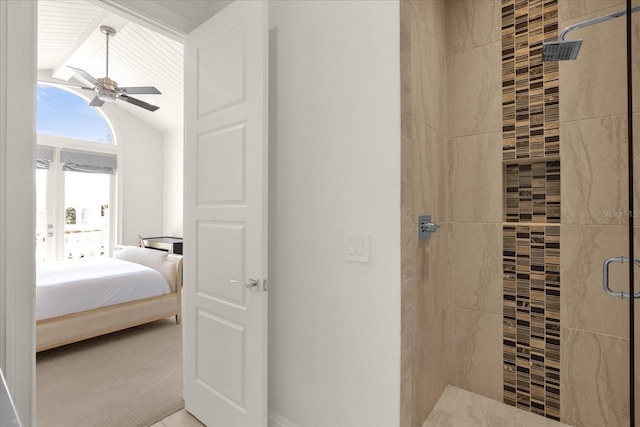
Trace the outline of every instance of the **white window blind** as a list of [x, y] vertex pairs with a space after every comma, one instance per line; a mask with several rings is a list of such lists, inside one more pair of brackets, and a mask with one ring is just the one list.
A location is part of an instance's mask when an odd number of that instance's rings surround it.
[[36, 169], [50, 169], [50, 164], [54, 158], [54, 148], [47, 146], [37, 145], [35, 150], [36, 156]]
[[63, 165], [63, 170], [67, 171], [71, 171], [89, 173], [114, 174], [117, 167], [117, 158], [115, 155], [91, 153], [86, 152], [62, 150], [60, 154], [60, 161]]

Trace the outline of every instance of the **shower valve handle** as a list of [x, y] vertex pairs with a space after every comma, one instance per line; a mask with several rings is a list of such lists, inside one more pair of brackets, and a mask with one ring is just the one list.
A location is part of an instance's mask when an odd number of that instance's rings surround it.
[[436, 223], [428, 222], [426, 223], [421, 223], [420, 226], [420, 231], [423, 232], [434, 232], [439, 228], [442, 226]]
[[435, 231], [442, 226], [434, 222], [432, 222], [431, 215], [421, 215], [418, 219], [418, 240], [426, 240], [431, 238], [432, 233], [437, 232]]

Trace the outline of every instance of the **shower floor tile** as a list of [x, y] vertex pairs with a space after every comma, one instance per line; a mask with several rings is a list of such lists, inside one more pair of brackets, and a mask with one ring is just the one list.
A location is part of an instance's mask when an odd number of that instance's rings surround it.
[[566, 424], [561, 423], [546, 418], [467, 391], [448, 385], [439, 400], [422, 427], [528, 427], [570, 427]]

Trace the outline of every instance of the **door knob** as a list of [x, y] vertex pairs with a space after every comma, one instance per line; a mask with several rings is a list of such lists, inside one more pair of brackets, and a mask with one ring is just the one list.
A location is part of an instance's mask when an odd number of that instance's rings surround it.
[[258, 286], [259, 280], [257, 279], [250, 278], [248, 282], [244, 282], [239, 280], [230, 280], [229, 284], [230, 283], [240, 283], [244, 285], [247, 289], [253, 288]]

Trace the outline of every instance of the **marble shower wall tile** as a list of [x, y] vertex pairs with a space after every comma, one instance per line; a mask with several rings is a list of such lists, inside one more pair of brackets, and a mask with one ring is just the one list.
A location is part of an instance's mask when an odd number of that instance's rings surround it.
[[[640, 149], [637, 148], [640, 141], [640, 113], [634, 113], [633, 116], [634, 132], [633, 130], [634, 138], [634, 164], [633, 162], [634, 170], [634, 195], [635, 225], [640, 225]], [[625, 134], [624, 141], [628, 139]]]
[[401, 66], [401, 85], [402, 89], [401, 100], [401, 133], [402, 137], [411, 137], [411, 122], [412, 118], [411, 111], [411, 71], [404, 66]]
[[[624, 19], [619, 19], [572, 31], [567, 35], [567, 39], [584, 39], [578, 59], [574, 61], [560, 61], [560, 121], [565, 122], [626, 113], [626, 45]], [[560, 22], [560, 28], [620, 10], [622, 4], [577, 18]]]
[[401, 200], [400, 205], [402, 209], [408, 209], [411, 211], [410, 218], [413, 223], [413, 200], [414, 196], [413, 173], [413, 149], [414, 144], [412, 139], [404, 136], [401, 139]]
[[447, 265], [448, 228], [452, 225], [448, 223], [442, 223], [440, 229], [428, 240], [418, 242], [418, 255], [415, 298], [416, 328], [420, 328], [445, 309], [447, 302], [447, 292], [449, 284], [447, 280]]
[[447, 65], [445, 48], [440, 44], [429, 28], [427, 23], [419, 18], [415, 8], [411, 20], [411, 89], [411, 106], [412, 114], [421, 121], [444, 136], [446, 129], [446, 108], [448, 95], [445, 91], [446, 87], [444, 83], [447, 77]]
[[448, 217], [452, 221], [467, 222], [483, 222], [502, 223], [502, 149], [500, 132], [453, 139], [450, 144], [448, 156], [449, 162], [449, 213]]
[[[619, 256], [628, 253], [628, 232], [625, 226], [606, 226], [600, 227], [563, 225], [561, 233], [561, 280], [562, 285], [561, 300], [562, 326], [566, 327], [601, 333], [624, 338], [628, 336], [628, 301], [612, 297], [605, 293], [602, 284], [602, 267], [605, 259], [612, 256]], [[610, 282], [613, 289], [626, 291], [628, 280], [628, 264], [615, 263], [610, 266]], [[564, 340], [560, 349], [564, 350]]]
[[401, 356], [400, 375], [401, 382], [400, 389], [400, 425], [403, 427], [411, 427], [412, 423], [413, 407], [413, 368], [414, 352], [415, 310], [414, 306], [415, 296], [415, 278], [411, 278], [402, 281], [400, 286], [401, 298], [400, 339], [400, 352]]
[[423, 427], [551, 427], [572, 427], [567, 425], [533, 414], [459, 388], [449, 385], [445, 390], [429, 418]]
[[450, 283], [454, 284], [453, 301], [454, 306], [502, 315], [502, 295], [503, 291], [502, 276], [503, 269], [502, 258], [502, 224], [470, 223], [452, 223], [448, 248], [451, 276]]
[[[632, 59], [633, 93], [633, 112], [636, 113], [640, 112], [640, 91], [636, 88], [640, 88], [640, 54], [637, 49], [634, 49]], [[640, 17], [637, 12], [632, 15], [632, 21], [633, 35], [632, 46], [636, 47], [640, 45]], [[637, 0], [632, 1], [633, 8], [640, 5], [640, 4]]]
[[449, 0], [447, 4], [447, 66], [448, 121], [447, 134], [449, 138], [447, 150], [448, 177], [447, 198], [449, 226], [447, 230], [447, 299], [448, 303], [446, 324], [448, 340], [446, 345], [447, 375], [450, 383], [493, 399], [502, 400], [502, 333], [501, 258], [502, 190], [501, 31], [501, 2], [497, 0]]
[[[439, 394], [444, 385], [432, 383], [434, 374], [446, 378], [444, 347], [446, 303], [446, 257], [447, 173], [446, 169], [447, 151], [447, 86], [448, 82], [445, 34], [445, 0], [401, 0], [401, 98], [402, 122], [401, 171], [402, 255], [401, 384], [400, 423], [403, 427], [420, 426], [426, 415], [421, 419], [433, 393]], [[431, 241], [417, 243], [417, 216], [429, 213], [444, 227]], [[433, 345], [434, 340], [442, 343]]]
[[495, 132], [500, 132], [502, 128], [501, 82], [501, 42], [494, 42], [457, 54], [453, 56], [453, 78], [455, 82], [449, 98], [454, 105], [452, 113], [449, 118], [452, 137], [458, 137]]
[[[413, 427], [413, 392], [412, 388], [405, 385], [404, 376], [403, 378], [403, 382], [401, 386], [400, 418], [400, 427]], [[410, 379], [406, 382], [412, 382]]]
[[414, 221], [417, 225], [417, 215], [431, 214], [433, 220], [439, 223], [446, 222], [448, 218], [447, 201], [448, 192], [447, 171], [447, 146], [446, 139], [437, 132], [417, 119], [414, 119], [412, 126], [413, 130], [412, 140], [413, 144], [413, 192], [414, 196], [413, 204]]
[[[617, 90], [608, 97], [608, 102], [615, 102], [618, 109], [626, 109], [626, 62], [625, 19], [621, 17], [615, 20], [583, 29], [570, 32], [566, 38], [585, 38], [577, 61], [569, 61], [562, 65], [562, 70], [580, 71], [577, 76], [581, 78], [587, 75], [592, 77], [596, 75], [592, 70], [581, 70], [582, 67], [596, 67], [597, 72], [597, 76], [593, 83], [598, 93], [604, 93], [611, 84]], [[560, 2], [560, 29], [565, 28], [569, 25], [625, 9], [626, 2], [618, 0], [571, 0]], [[640, 54], [636, 49], [633, 59], [633, 88], [640, 87]], [[633, 38], [632, 44], [637, 47], [640, 43], [640, 17], [637, 13], [632, 16]], [[634, 89], [633, 100], [633, 112], [640, 112], [640, 92]], [[589, 61], [582, 66], [578, 64], [582, 59], [586, 48]], [[604, 53], [607, 49], [616, 51], [599, 56], [599, 51]], [[609, 62], [603, 66], [598, 63], [608, 61], [615, 57], [615, 62]], [[615, 74], [607, 73], [617, 65], [618, 69]], [[577, 75], [571, 74], [566, 78], [573, 79]], [[633, 1], [633, 7], [638, 6], [640, 3]], [[599, 100], [595, 97], [591, 100], [595, 103]], [[602, 38], [602, 33], [607, 34], [607, 38]], [[596, 47], [586, 47], [593, 43]], [[618, 114], [613, 111], [609, 114]]]
[[[561, 24], [569, 20], [576, 19], [584, 16], [593, 14], [603, 10], [615, 7], [621, 10], [624, 8], [624, 1], [618, 0], [569, 0], [565, 1], [559, 1], [558, 5], [559, 13], [559, 17]], [[565, 25], [561, 25], [560, 30], [566, 27]]]
[[448, 307], [455, 307], [455, 295], [456, 285], [453, 279], [455, 269], [459, 268], [460, 262], [460, 258], [456, 256], [452, 256], [453, 233], [458, 223], [452, 222], [446, 230], [447, 234], [447, 256], [448, 254], [447, 263], [446, 279], [447, 287], [447, 303]]
[[401, 247], [401, 282], [416, 277], [417, 273], [417, 247], [417, 227], [413, 222], [411, 209], [405, 208], [401, 208], [401, 240], [402, 238]]
[[400, 57], [401, 65], [409, 70], [411, 66], [411, 58], [410, 54], [411, 50], [411, 31], [409, 13], [411, 12], [409, 2], [408, 0], [400, 0], [399, 4], [400, 10]]
[[[445, 129], [448, 140], [449, 143], [453, 136], [454, 130], [453, 126], [455, 121], [453, 120], [455, 108], [453, 100], [448, 100], [446, 107], [446, 115], [447, 119], [445, 125]], [[448, 55], [446, 59], [446, 66], [447, 70], [450, 75], [447, 79], [445, 83], [446, 91], [448, 94], [452, 94], [456, 85], [454, 78], [452, 78], [454, 71], [454, 55]]]
[[456, 358], [455, 347], [455, 337], [456, 327], [455, 322], [456, 318], [455, 314], [456, 310], [453, 305], [449, 304], [445, 310], [445, 321], [446, 319], [445, 331], [447, 338], [445, 344], [446, 372], [447, 384], [456, 384], [458, 374], [456, 371], [457, 365], [455, 362]]
[[451, 384], [464, 389], [501, 402], [503, 389], [502, 378], [502, 347], [503, 323], [501, 315], [453, 307], [454, 313], [454, 325], [453, 345], [448, 362], [452, 365], [449, 371]]
[[561, 127], [561, 149], [562, 163], [561, 168], [562, 224], [591, 224], [614, 225], [626, 224], [628, 220], [624, 214], [628, 210], [627, 135], [627, 115], [617, 115], [563, 123]]
[[499, 41], [501, 33], [501, 0], [454, 0], [449, 2], [448, 13], [448, 29], [447, 48], [448, 52], [455, 54], [482, 46], [486, 44]]
[[629, 340], [621, 338], [563, 327], [561, 331], [562, 340], [561, 393], [562, 406], [561, 404], [562, 421], [571, 425], [600, 427], [598, 426], [616, 427], [629, 425], [628, 367], [629, 361]]
[[447, 385], [445, 349], [447, 337], [446, 332], [446, 310], [441, 310], [433, 319], [416, 330], [416, 348], [413, 372], [414, 376], [414, 392], [417, 399], [413, 416], [414, 426], [420, 427], [435, 405]]
[[403, 351], [409, 349], [413, 346], [413, 340], [415, 329], [415, 279], [412, 278], [401, 282], [401, 288], [402, 307], [401, 312], [401, 344]]
[[446, 22], [447, 10], [447, 0], [431, 0], [427, 1], [421, 0], [409, 0], [409, 1], [419, 20], [424, 23], [428, 32], [433, 35], [437, 43], [446, 48], [446, 33], [447, 27]]
[[401, 213], [401, 374], [400, 403], [400, 427], [412, 427], [413, 401], [413, 373], [415, 317], [414, 305], [415, 295], [415, 280], [417, 240], [412, 232], [413, 228], [413, 146], [411, 126], [412, 117], [411, 112], [411, 57], [410, 53], [411, 39], [411, 26], [410, 7], [407, 0], [400, 0], [400, 35], [401, 97]]
[[401, 409], [401, 427], [412, 427], [413, 401], [413, 379], [414, 375], [413, 371], [414, 351], [414, 317], [413, 294], [415, 290], [415, 279], [410, 279], [401, 283], [402, 304], [401, 315]]
[[[640, 259], [640, 219], [638, 215], [640, 212], [636, 207], [636, 212], [634, 232], [634, 255], [636, 259]], [[635, 315], [635, 336], [636, 340], [640, 340], [640, 307], [637, 300], [636, 300], [634, 317]], [[635, 266], [636, 276], [635, 274], [634, 283], [636, 292], [640, 291], [640, 267]], [[636, 367], [640, 366], [640, 348], [638, 345], [638, 341], [636, 341]], [[625, 282], [620, 281], [620, 287], [628, 287], [628, 274], [623, 275], [627, 281]], [[636, 368], [636, 380], [640, 381], [640, 369]], [[627, 228], [625, 226], [625, 242], [628, 242], [628, 237], [626, 237], [626, 233], [629, 233]], [[622, 254], [624, 256], [628, 256], [629, 251], [626, 248]], [[637, 399], [637, 410], [640, 411], [640, 399]], [[625, 268], [628, 272], [629, 264], [624, 264], [623, 270]], [[640, 390], [637, 390], [637, 396], [640, 396]], [[609, 298], [617, 299], [616, 298], [606, 295]], [[625, 319], [625, 324], [629, 321]], [[623, 337], [628, 337], [628, 335], [623, 335]], [[628, 300], [624, 300], [626, 301], [628, 306]]]

